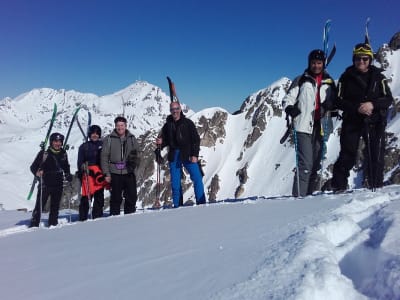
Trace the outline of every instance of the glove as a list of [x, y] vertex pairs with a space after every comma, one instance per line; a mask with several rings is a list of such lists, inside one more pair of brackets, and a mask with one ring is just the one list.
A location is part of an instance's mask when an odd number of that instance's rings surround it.
[[69, 173], [70, 174], [66, 174], [65, 177], [66, 181], [68, 182], [72, 182], [73, 176]]
[[297, 117], [301, 112], [297, 106], [290, 105], [288, 106], [287, 106], [285, 110], [286, 114], [287, 114], [293, 118]]

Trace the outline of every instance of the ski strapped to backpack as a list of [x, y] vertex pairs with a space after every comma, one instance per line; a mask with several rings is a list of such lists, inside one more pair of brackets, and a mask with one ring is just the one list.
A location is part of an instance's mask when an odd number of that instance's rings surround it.
[[179, 100], [176, 93], [175, 86], [173, 82], [170, 77], [167, 76], [168, 83], [169, 85], [170, 97], [170, 101], [173, 102], [178, 102], [179, 104]]
[[336, 42], [334, 45], [330, 53], [328, 53], [329, 51], [329, 34], [331, 25], [331, 21], [330, 19], [326, 21], [323, 32], [323, 49], [325, 56], [326, 61], [325, 62], [325, 67], [327, 67], [329, 65], [333, 58], [336, 52]]
[[63, 146], [64, 151], [65, 150], [69, 150], [69, 145], [67, 144], [70, 134], [72, 128], [78, 113], [81, 108], [80, 104], [75, 111], [73, 115], [66, 134]]
[[[51, 117], [47, 132], [46, 133], [45, 140], [40, 143], [40, 147], [44, 152], [45, 153], [46, 148], [51, 132], [52, 128], [56, 118], [57, 112], [57, 107], [56, 103], [54, 103], [52, 117]], [[28, 192], [27, 200], [30, 200], [32, 196], [33, 192], [38, 181], [39, 180], [37, 176], [34, 176], [29, 193]], [[43, 163], [45, 159], [44, 159], [42, 163]]]
[[89, 129], [91, 125], [91, 114], [88, 110], [88, 120], [86, 134], [79, 120], [78, 115], [76, 119], [77, 123], [77, 124], [82, 135], [84, 141], [88, 141], [90, 137], [89, 136]]

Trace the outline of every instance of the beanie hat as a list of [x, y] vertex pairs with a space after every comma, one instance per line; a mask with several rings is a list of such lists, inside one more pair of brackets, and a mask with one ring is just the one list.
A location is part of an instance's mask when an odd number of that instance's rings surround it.
[[115, 124], [119, 122], [122, 122], [127, 123], [127, 119], [126, 118], [122, 116], [119, 116], [115, 118], [114, 123]]
[[372, 49], [370, 45], [366, 43], [360, 43], [356, 45], [355, 46], [353, 50], [353, 60], [355, 56], [361, 56], [363, 55], [370, 56], [371, 60], [372, 60], [374, 55]]
[[89, 128], [89, 138], [93, 133], [97, 133], [99, 136], [100, 138], [101, 136], [101, 128], [97, 125], [91, 125]]

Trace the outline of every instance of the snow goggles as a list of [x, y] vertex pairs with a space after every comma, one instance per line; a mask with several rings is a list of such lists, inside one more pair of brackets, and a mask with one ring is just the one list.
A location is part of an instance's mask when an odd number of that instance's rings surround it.
[[372, 58], [373, 58], [373, 54], [371, 46], [367, 44], [357, 44], [353, 50], [353, 56], [359, 56], [366, 55], [371, 57]]

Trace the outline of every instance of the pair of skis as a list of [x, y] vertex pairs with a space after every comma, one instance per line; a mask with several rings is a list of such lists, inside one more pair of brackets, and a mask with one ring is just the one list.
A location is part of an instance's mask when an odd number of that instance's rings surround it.
[[[46, 133], [44, 141], [41, 142], [40, 147], [42, 151], [45, 151], [49, 140], [54, 123], [56, 119], [57, 113], [57, 104], [55, 103], [53, 107], [52, 117], [51, 118], [49, 124], [48, 129]], [[74, 113], [67, 131], [64, 141], [63, 147], [64, 151], [69, 149], [68, 141], [72, 127], [77, 117], [78, 113], [82, 106], [78, 106], [74, 112]], [[30, 200], [33, 194], [35, 187], [39, 180], [38, 176], [34, 176], [27, 198], [27, 200]]]
[[[156, 180], [156, 198], [152, 207], [152, 209], [160, 209], [161, 207], [160, 196], [161, 198], [161, 164], [163, 163], [163, 159], [161, 153], [161, 146], [157, 144], [157, 148], [154, 150], [156, 163], [157, 163]], [[170, 99], [171, 103], [174, 102], [178, 102], [179, 104], [179, 100], [177, 96], [175, 86], [172, 80], [169, 76], [167, 76], [168, 86], [169, 84]]]

